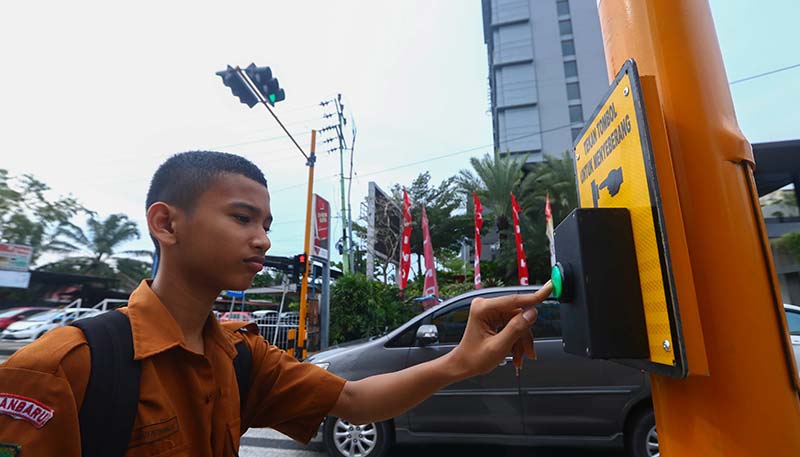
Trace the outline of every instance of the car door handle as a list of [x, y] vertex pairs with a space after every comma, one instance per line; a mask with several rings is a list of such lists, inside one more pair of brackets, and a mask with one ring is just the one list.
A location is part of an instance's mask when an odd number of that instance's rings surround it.
[[512, 356], [508, 356], [504, 358], [504, 360], [499, 363], [498, 366], [504, 366], [510, 362], [514, 361]]

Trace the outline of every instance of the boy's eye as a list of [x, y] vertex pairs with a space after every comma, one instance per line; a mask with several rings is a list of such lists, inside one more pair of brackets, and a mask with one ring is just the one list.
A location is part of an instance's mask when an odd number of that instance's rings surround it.
[[250, 222], [250, 218], [248, 216], [240, 215], [234, 215], [233, 217], [239, 221], [241, 223], [245, 224]]

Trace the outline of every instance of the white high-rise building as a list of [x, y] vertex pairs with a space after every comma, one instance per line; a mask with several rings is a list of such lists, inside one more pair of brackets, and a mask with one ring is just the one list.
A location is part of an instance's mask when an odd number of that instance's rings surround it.
[[485, 42], [487, 46], [495, 147], [502, 153], [528, 154], [528, 162], [541, 162], [543, 154], [560, 154], [571, 147], [573, 139], [581, 131], [584, 122], [593, 112], [608, 87], [608, 81], [596, 0], [482, 0]]

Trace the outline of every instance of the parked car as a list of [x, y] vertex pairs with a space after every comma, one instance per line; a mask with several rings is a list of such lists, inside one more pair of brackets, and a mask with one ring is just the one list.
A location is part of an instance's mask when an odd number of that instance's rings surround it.
[[34, 314], [40, 313], [49, 309], [45, 307], [19, 307], [6, 310], [0, 313], [0, 332], [6, 328], [11, 324], [26, 318]]
[[76, 320], [96, 315], [101, 313], [101, 311], [93, 308], [66, 308], [62, 309], [56, 309], [35, 314], [23, 320], [10, 324], [0, 335], [0, 339], [7, 340], [32, 341], [42, 336], [48, 331], [61, 326], [68, 325]]
[[[509, 356], [491, 373], [462, 381], [445, 388], [406, 413], [385, 422], [355, 425], [336, 417], [327, 417], [322, 425], [323, 441], [328, 454], [335, 457], [363, 455], [383, 457], [393, 443], [469, 443], [543, 446], [627, 447], [631, 456], [638, 457], [658, 455], [658, 444], [648, 376], [642, 371], [608, 361], [586, 359], [565, 353], [562, 348], [559, 303], [547, 301], [538, 306], [539, 316], [533, 328], [537, 360], [527, 360], [518, 378]], [[474, 298], [533, 292], [537, 287], [508, 287], [483, 289], [466, 293], [427, 310], [387, 335], [340, 345], [315, 355], [307, 360], [349, 380], [395, 371], [440, 357], [454, 348], [461, 339], [466, 326], [470, 304]]]
[[278, 311], [272, 310], [257, 310], [252, 313], [253, 318], [258, 322], [269, 320], [277, 320]]
[[798, 306], [785, 304], [784, 306], [790, 337], [794, 352], [795, 362], [800, 369], [800, 307]]
[[219, 319], [220, 322], [236, 321], [251, 322], [254, 320], [250, 312], [245, 312], [237, 311], [235, 312], [225, 312]]

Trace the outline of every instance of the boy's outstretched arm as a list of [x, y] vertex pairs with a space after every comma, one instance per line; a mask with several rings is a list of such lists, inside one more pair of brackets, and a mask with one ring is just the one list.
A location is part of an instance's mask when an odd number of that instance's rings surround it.
[[447, 354], [437, 359], [396, 372], [373, 376], [357, 381], [347, 382], [330, 414], [358, 424], [382, 421], [399, 415], [418, 404], [443, 387], [469, 377], [490, 372], [512, 352], [517, 366], [521, 365], [523, 354], [534, 359], [533, 338], [530, 328], [536, 318], [536, 311], [532, 306], [543, 301], [551, 294], [552, 288], [549, 282], [534, 294], [519, 294], [486, 299], [478, 298], [473, 300], [466, 329], [459, 345]]

